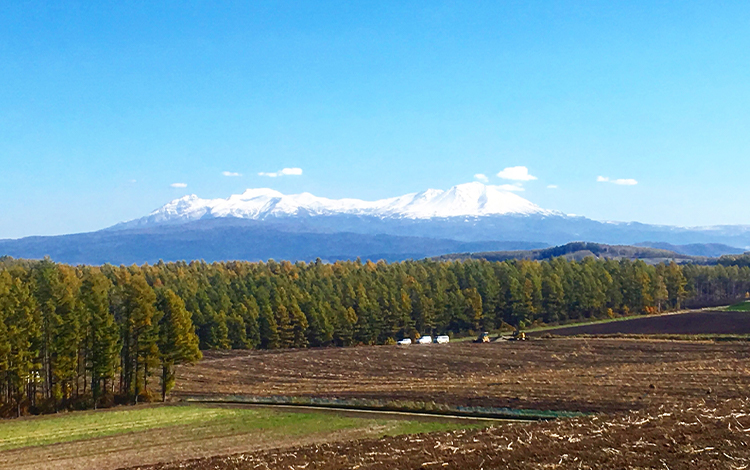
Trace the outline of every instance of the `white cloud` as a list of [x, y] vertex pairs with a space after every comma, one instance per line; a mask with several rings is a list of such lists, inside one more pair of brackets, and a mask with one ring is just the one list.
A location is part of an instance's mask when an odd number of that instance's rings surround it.
[[599, 176], [597, 178], [597, 182], [606, 182], [618, 185], [633, 186], [638, 184], [637, 180], [630, 178], [623, 178], [611, 180], [609, 177]]
[[132, 179], [128, 181], [130, 182], [129, 183], [133, 184], [137, 182], [137, 180], [136, 179]]
[[295, 168], [285, 168], [276, 172], [259, 172], [258, 175], [261, 176], [273, 177], [286, 176], [297, 176], [302, 175], [303, 171], [301, 168]]
[[518, 192], [525, 191], [525, 189], [521, 186], [520, 182], [515, 184], [505, 184], [497, 186], [500, 189], [507, 191], [514, 191]]
[[479, 181], [486, 183], [490, 180], [488, 178], [485, 174], [479, 173], [474, 175], [474, 178]]
[[516, 166], [514, 167], [507, 167], [498, 173], [497, 172], [497, 176], [503, 179], [518, 181], [527, 181], [536, 180], [537, 178], [529, 173], [528, 168], [524, 166]]
[[238, 177], [243, 175], [237, 172], [223, 171], [222, 174], [223, 176], [232, 177]]
[[546, 187], [549, 189], [558, 189], [558, 185], [552, 184], [551, 184]]
[[185, 183], [174, 183], [170, 185], [170, 186], [174, 188], [186, 188], [187, 186], [187, 184]]

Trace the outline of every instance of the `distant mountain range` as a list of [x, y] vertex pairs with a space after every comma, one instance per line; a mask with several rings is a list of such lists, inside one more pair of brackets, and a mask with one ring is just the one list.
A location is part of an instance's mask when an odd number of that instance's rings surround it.
[[616, 245], [640, 244], [693, 256], [715, 256], [740, 253], [750, 246], [750, 226], [723, 226], [688, 228], [630, 223], [602, 222], [543, 209], [510, 190], [515, 188], [468, 183], [445, 190], [430, 190], [377, 201], [320, 198], [308, 193], [285, 195], [270, 189], [252, 189], [225, 199], [202, 199], [192, 195], [175, 200], [143, 217], [96, 232], [49, 237], [31, 237], [15, 240], [0, 240], [0, 255], [37, 259], [46, 255], [59, 262], [91, 264], [113, 263], [118, 264], [200, 259], [211, 261], [236, 259], [249, 260], [286, 259], [290, 260], [385, 259], [390, 261], [437, 256], [449, 253], [522, 250], [529, 250], [583, 240]]
[[239, 219], [215, 219], [185, 223], [178, 226], [170, 225], [114, 231], [110, 230], [52, 237], [29, 237], [18, 240], [0, 240], [0, 253], [15, 257], [37, 259], [49, 255], [53, 260], [74, 264], [110, 264], [154, 263], [158, 261], [201, 260], [209, 261], [236, 260], [265, 261], [269, 259], [310, 261], [320, 258], [326, 261], [357, 258], [394, 261], [429, 257], [451, 252], [530, 249], [546, 246], [538, 243], [493, 241], [487, 242], [470, 242], [422, 237], [410, 237], [387, 235], [371, 235], [347, 232], [326, 233], [286, 231], [261, 223]]
[[268, 188], [250, 189], [241, 194], [224, 199], [202, 199], [193, 194], [173, 201], [142, 218], [114, 226], [120, 229], [169, 224], [178, 224], [192, 221], [227, 217], [256, 220], [310, 217], [336, 217], [347, 216], [360, 218], [426, 220], [459, 217], [481, 217], [507, 215], [564, 215], [545, 210], [512, 192], [496, 186], [488, 186], [475, 182], [455, 186], [446, 191], [431, 189], [424, 191], [372, 202], [355, 199], [332, 199], [317, 197], [309, 193], [286, 195]]

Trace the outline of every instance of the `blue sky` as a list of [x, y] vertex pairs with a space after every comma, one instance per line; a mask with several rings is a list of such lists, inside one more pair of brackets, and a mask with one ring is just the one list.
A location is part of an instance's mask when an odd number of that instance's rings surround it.
[[[250, 187], [271, 187], [286, 193], [308, 191], [320, 196], [372, 199], [464, 183], [483, 173], [493, 185], [510, 182], [494, 175], [508, 167], [523, 166], [538, 179], [525, 182], [521, 195], [543, 207], [599, 219], [685, 225], [748, 224], [750, 140], [750, 2], [569, 1], [521, 2], [386, 2], [1, 2], [0, 14], [0, 238], [91, 231], [143, 215], [177, 197], [193, 193], [205, 198], [226, 197]], [[301, 168], [302, 175], [260, 176], [285, 168]], [[611, 184], [618, 179], [634, 179], [635, 185]]]

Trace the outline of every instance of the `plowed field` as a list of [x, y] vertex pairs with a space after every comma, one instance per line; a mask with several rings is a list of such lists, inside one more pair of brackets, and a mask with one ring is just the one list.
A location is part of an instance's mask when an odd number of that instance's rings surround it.
[[209, 352], [198, 365], [180, 368], [175, 398], [320, 397], [377, 402], [400, 400], [401, 405], [433, 403], [442, 405], [587, 412], [582, 416], [551, 421], [513, 422], [452, 420], [364, 413], [257, 408], [243, 405], [152, 407], [24, 419], [7, 425], [22, 431], [6, 433], [0, 468], [105, 469], [120, 467], [155, 470], [344, 469], [605, 469], [750, 469], [750, 341], [678, 341], [580, 337], [535, 339], [524, 342], [464, 343], [273, 351]]
[[337, 470], [344, 469], [375, 470], [398, 469], [698, 469], [746, 469], [750, 464], [750, 419], [747, 400], [715, 401], [698, 401], [692, 404], [677, 404], [611, 416], [598, 416], [529, 424], [508, 424], [483, 430], [445, 432], [305, 446], [282, 450], [266, 451], [138, 468], [153, 470], [248, 470], [252, 469], [285, 470]]
[[626, 320], [559, 328], [530, 334], [535, 337], [548, 333], [561, 336], [578, 335], [598, 335], [621, 334], [645, 335], [750, 335], [750, 312], [744, 311], [692, 311], [684, 313], [642, 317]]
[[531, 423], [504, 423], [482, 430], [466, 430], [300, 446], [146, 467], [151, 470], [334, 469], [570, 469], [750, 469], [750, 343], [566, 338], [483, 344], [460, 344], [270, 352], [212, 353], [198, 366], [181, 369], [179, 395], [309, 396], [391, 398], [465, 405], [589, 411], [598, 413], [576, 418]]
[[709, 396], [715, 399], [742, 398], [750, 392], [750, 342], [724, 342], [650, 341], [618, 339], [545, 339], [522, 342], [498, 342], [486, 344], [456, 343], [441, 345], [383, 346], [261, 352], [209, 352], [198, 365], [180, 368], [175, 397], [217, 397], [230, 395], [353, 398], [431, 402], [460, 406], [482, 406], [591, 412], [614, 412], [649, 408]]

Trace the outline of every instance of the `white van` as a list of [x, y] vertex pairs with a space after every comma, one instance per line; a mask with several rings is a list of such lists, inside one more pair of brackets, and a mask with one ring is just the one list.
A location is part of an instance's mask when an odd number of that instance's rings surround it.
[[449, 336], [445, 335], [439, 335], [441, 336], [437, 336], [436, 341], [439, 345], [440, 344], [448, 343], [450, 339]]
[[428, 335], [429, 336], [423, 336], [418, 339], [418, 344], [431, 344], [432, 342], [432, 337]]

